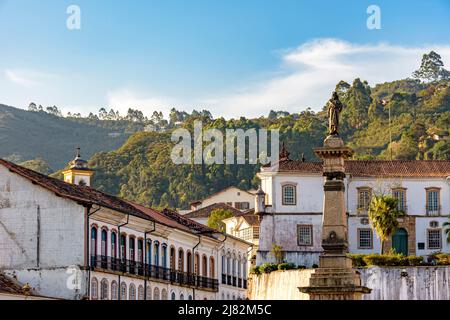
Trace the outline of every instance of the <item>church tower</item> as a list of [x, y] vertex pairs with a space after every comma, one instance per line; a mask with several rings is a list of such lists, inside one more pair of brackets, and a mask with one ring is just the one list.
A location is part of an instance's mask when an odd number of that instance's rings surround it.
[[87, 186], [91, 186], [91, 179], [94, 173], [94, 170], [89, 169], [87, 161], [83, 160], [80, 153], [80, 148], [77, 148], [77, 154], [74, 160], [69, 163], [69, 168], [63, 172], [65, 182], [78, 185]]

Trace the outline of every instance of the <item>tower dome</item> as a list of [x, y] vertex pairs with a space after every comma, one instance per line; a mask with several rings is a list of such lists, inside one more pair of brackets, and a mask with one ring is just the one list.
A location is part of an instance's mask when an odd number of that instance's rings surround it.
[[81, 157], [81, 151], [78, 146], [76, 156], [73, 160], [69, 162], [69, 168], [63, 172], [64, 176], [64, 181], [68, 183], [80, 185], [85, 186], [91, 186], [91, 178], [94, 174], [94, 170], [90, 169], [88, 166], [88, 162]]

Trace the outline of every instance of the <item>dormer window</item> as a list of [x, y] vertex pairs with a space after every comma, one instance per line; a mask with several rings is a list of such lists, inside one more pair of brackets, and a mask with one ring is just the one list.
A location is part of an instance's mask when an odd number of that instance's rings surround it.
[[282, 186], [282, 204], [288, 206], [296, 205], [297, 200], [296, 193], [296, 185], [290, 184], [286, 184]]

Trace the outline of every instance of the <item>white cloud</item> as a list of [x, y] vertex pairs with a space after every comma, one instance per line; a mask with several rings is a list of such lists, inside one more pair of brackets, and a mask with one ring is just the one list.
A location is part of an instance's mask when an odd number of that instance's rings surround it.
[[55, 75], [47, 73], [40, 72], [35, 70], [15, 69], [7, 69], [3, 72], [8, 80], [13, 83], [23, 87], [29, 88], [44, 84], [47, 81], [51, 79], [56, 77]]
[[446, 65], [450, 67], [450, 45], [429, 45], [410, 47], [392, 45], [387, 43], [371, 44], [356, 44], [337, 39], [316, 39], [301, 45], [294, 49], [279, 51], [280, 63], [276, 70], [268, 70], [270, 75], [248, 84], [238, 87], [219, 90], [230, 92], [225, 94], [214, 92], [207, 96], [200, 97], [193, 101], [189, 99], [154, 96], [142, 93], [137, 93], [129, 89], [123, 89], [109, 92], [107, 96], [108, 105], [114, 108], [120, 108], [121, 113], [125, 113], [129, 107], [141, 109], [146, 114], [150, 114], [155, 110], [162, 110], [166, 117], [172, 106], [179, 106], [183, 110], [190, 111], [189, 106], [201, 106], [210, 110], [214, 116], [235, 117], [255, 117], [268, 114], [271, 109], [293, 112], [299, 112], [309, 107], [315, 110], [320, 110], [329, 98], [337, 83], [341, 80], [351, 83], [356, 77], [366, 80], [373, 86], [379, 83], [407, 78], [420, 66], [422, 55], [432, 50], [438, 52]]
[[364, 45], [354, 44], [336, 39], [319, 39], [300, 45], [297, 49], [282, 51], [280, 69], [284, 71], [283, 75], [270, 78], [243, 88], [239, 88], [233, 93], [220, 97], [211, 97], [204, 101], [210, 102], [214, 113], [230, 117], [267, 115], [270, 109], [281, 109], [293, 112], [299, 112], [309, 106], [318, 111], [326, 102], [340, 79], [351, 83], [357, 77], [367, 81], [372, 85], [379, 83], [406, 78], [420, 65], [421, 58], [424, 53], [434, 50], [440, 54], [445, 62], [450, 66], [450, 45], [434, 45], [419, 47], [403, 47], [383, 43], [375, 45]]

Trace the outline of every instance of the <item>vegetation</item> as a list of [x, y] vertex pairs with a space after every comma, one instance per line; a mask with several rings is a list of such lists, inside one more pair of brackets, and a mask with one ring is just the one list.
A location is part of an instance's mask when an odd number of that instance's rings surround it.
[[385, 252], [384, 251], [384, 242], [390, 238], [392, 234], [394, 234], [399, 225], [398, 218], [401, 214], [398, 210], [398, 204], [397, 200], [391, 196], [383, 195], [374, 195], [371, 202], [369, 207], [368, 214], [372, 226], [380, 238], [381, 242], [381, 253]]
[[[449, 242], [450, 244], [450, 222], [445, 222], [443, 225], [445, 233], [447, 237], [447, 242]], [[450, 220], [450, 215], [449, 218]]]
[[278, 264], [279, 264], [283, 263], [284, 259], [284, 252], [282, 247], [278, 245], [274, 244], [272, 245], [271, 254], [274, 256], [277, 263]]
[[250, 269], [250, 273], [258, 275], [264, 273], [268, 274], [274, 271], [279, 271], [277, 270], [283, 271], [290, 270], [305, 269], [305, 266], [296, 266], [295, 264], [289, 263], [266, 263], [264, 264], [259, 266], [255, 266]]
[[45, 175], [49, 175], [53, 171], [45, 160], [41, 158], [37, 158], [37, 159], [30, 160], [20, 163], [20, 165], [24, 167], [35, 171]]
[[214, 209], [211, 213], [207, 221], [207, 226], [208, 226], [221, 232], [225, 232], [226, 230], [226, 226], [223, 220], [229, 218], [233, 217], [233, 213], [231, 211], [222, 209]]
[[347, 254], [352, 259], [353, 265], [356, 268], [371, 266], [417, 266], [424, 265], [423, 257], [419, 256], [405, 256], [391, 252], [387, 254]]
[[[200, 199], [231, 185], [244, 189], [256, 188], [258, 184], [254, 175], [259, 171], [259, 165], [174, 165], [169, 157], [173, 144], [169, 136], [174, 128], [182, 127], [192, 131], [194, 119], [202, 120], [204, 129], [215, 128], [223, 132], [227, 129], [280, 129], [280, 140], [285, 142], [292, 159], [301, 159], [302, 153], [307, 160], [318, 160], [313, 153], [313, 148], [321, 145], [326, 134], [326, 109], [316, 112], [299, 105], [298, 113], [271, 110], [267, 117], [230, 119], [214, 118], [208, 110], [188, 112], [172, 109], [167, 119], [161, 112], [154, 112], [149, 118], [137, 110], [131, 109], [123, 116], [111, 109], [101, 108], [98, 113], [82, 117], [79, 113], [63, 115], [57, 106], [45, 108], [32, 103], [28, 111], [0, 105], [0, 156], [18, 163], [42, 157], [54, 170], [62, 169], [73, 157], [76, 146], [82, 147], [82, 154], [96, 171], [94, 187], [106, 192], [146, 205], [156, 207], [187, 208], [190, 201]], [[335, 87], [345, 107], [342, 113], [341, 134], [348, 145], [355, 150], [354, 159], [394, 159], [411, 160], [450, 159], [450, 81], [446, 70], [437, 54], [432, 52], [424, 56], [421, 67], [414, 74], [414, 78], [372, 85], [361, 79], [355, 79], [351, 84], [341, 81]], [[54, 176], [62, 176], [56, 172]]]

